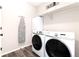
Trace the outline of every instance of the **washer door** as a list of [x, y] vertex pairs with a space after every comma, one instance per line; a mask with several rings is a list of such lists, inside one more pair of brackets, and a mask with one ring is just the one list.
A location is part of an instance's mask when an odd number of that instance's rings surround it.
[[40, 50], [42, 46], [42, 42], [40, 37], [38, 35], [34, 35], [32, 39], [32, 42], [33, 46], [36, 50]]
[[49, 57], [70, 57], [71, 56], [69, 51], [66, 45], [64, 44], [60, 41], [56, 39], [51, 39], [49, 40], [48, 40], [45, 47], [46, 49], [46, 51]]

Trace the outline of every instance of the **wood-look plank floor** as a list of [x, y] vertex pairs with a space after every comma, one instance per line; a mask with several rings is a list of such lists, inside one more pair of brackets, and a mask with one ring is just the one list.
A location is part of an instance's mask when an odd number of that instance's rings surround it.
[[2, 56], [3, 57], [40, 57], [33, 52], [32, 51], [32, 46], [28, 46], [30, 47], [26, 47], [24, 48], [13, 52]]

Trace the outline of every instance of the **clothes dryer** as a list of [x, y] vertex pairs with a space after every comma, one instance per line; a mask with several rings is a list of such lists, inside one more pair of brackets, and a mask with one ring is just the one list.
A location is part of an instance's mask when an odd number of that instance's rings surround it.
[[74, 57], [75, 55], [75, 36], [74, 32], [46, 32], [45, 35], [46, 36], [45, 41], [45, 57]]

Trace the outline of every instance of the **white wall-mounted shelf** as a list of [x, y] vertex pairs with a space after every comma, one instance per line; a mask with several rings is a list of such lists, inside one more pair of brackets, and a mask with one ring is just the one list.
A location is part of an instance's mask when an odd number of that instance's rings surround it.
[[72, 3], [68, 2], [69, 3], [65, 2], [67, 3], [63, 2], [65, 3], [60, 3], [60, 4], [49, 9], [44, 11], [43, 12], [38, 14], [39, 15], [41, 15], [42, 16], [52, 12], [55, 12], [59, 10], [69, 8], [70, 6], [70, 8], [75, 6], [79, 6], [79, 3], [75, 2], [70, 2]]

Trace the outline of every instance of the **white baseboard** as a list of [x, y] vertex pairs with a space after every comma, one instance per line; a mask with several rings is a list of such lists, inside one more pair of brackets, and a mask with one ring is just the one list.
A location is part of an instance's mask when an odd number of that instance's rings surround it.
[[15, 51], [25, 47], [31, 46], [29, 45], [25, 45], [27, 46], [23, 46], [16, 49], [12, 50], [8, 52], [2, 53], [1, 56], [8, 54]]

